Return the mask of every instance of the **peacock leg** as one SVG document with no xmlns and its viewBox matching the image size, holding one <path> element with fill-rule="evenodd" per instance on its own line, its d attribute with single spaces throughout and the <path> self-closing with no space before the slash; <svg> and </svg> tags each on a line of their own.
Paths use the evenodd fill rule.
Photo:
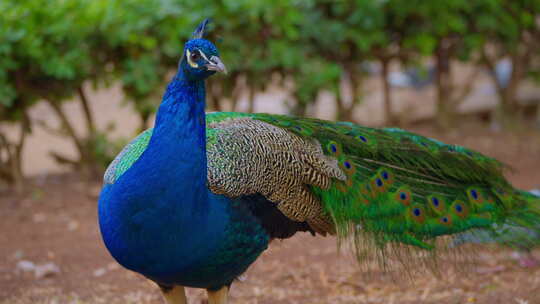
<svg viewBox="0 0 540 304">
<path fill-rule="evenodd" d="M 228 293 L 229 289 L 226 285 L 220 289 L 216 291 L 207 290 L 208 296 L 208 304 L 227 304 L 228 302 Z"/>
<path fill-rule="evenodd" d="M 160 288 L 162 292 L 163 296 L 167 302 L 167 304 L 187 304 L 187 299 L 185 294 L 185 290 L 183 286 L 172 286 L 174 287 L 166 286 L 161 286 L 160 284 Z"/>
</svg>

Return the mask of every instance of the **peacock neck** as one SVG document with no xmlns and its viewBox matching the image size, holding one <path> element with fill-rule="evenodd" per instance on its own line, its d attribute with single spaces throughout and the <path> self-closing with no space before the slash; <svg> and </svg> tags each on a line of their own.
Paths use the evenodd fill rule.
<svg viewBox="0 0 540 304">
<path fill-rule="evenodd" d="M 160 140 L 168 141 L 177 139 L 179 143 L 184 142 L 189 143 L 190 148 L 197 149 L 205 155 L 206 146 L 205 141 L 205 87 L 204 80 L 191 80 L 184 76 L 184 73 L 180 70 L 168 86 L 157 114 L 154 131 L 153 141 Z"/>
<path fill-rule="evenodd" d="M 154 130 L 148 147 L 150 155 L 155 157 L 154 161 L 158 161 L 163 166 L 162 171 L 164 175 L 180 182 L 184 191 L 189 191 L 188 199 L 197 209 L 204 208 L 207 193 L 206 189 L 207 169 L 205 126 L 205 87 L 204 80 L 190 80 L 181 70 L 169 84 L 165 93 L 157 114 Z"/>
</svg>

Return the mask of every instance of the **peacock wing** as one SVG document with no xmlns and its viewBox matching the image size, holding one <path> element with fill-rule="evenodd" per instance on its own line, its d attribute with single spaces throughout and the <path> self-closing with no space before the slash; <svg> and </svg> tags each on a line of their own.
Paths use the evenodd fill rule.
<svg viewBox="0 0 540 304">
<path fill-rule="evenodd" d="M 339 168 L 337 159 L 324 154 L 321 144 L 312 138 L 299 136 L 288 130 L 255 118 L 251 115 L 236 113 L 215 113 L 207 115 L 207 136 L 208 182 L 209 188 L 212 192 L 232 197 L 239 197 L 255 194 L 260 194 L 277 205 L 278 210 L 291 220 L 299 222 L 307 222 L 312 229 L 322 234 L 335 232 L 334 224 L 329 215 L 324 210 L 320 200 L 310 188 L 329 189 L 333 180 L 345 180 L 345 173 Z"/>
<path fill-rule="evenodd" d="M 127 171 L 136 160 L 137 160 L 147 147 L 151 137 L 153 129 L 150 128 L 144 131 L 140 134 L 123 148 L 122 150 L 109 165 L 105 172 L 104 177 L 104 184 L 114 184 L 118 180 L 121 175 Z"/>
</svg>

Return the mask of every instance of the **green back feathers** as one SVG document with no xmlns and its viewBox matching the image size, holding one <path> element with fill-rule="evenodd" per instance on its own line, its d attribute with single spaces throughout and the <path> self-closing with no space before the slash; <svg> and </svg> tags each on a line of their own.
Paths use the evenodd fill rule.
<svg viewBox="0 0 540 304">
<path fill-rule="evenodd" d="M 123 149 L 116 157 L 113 161 L 108 167 L 105 173 L 104 178 L 104 182 L 107 184 L 113 184 L 124 172 L 128 170 L 131 166 L 140 156 L 146 148 L 151 138 L 153 129 L 148 129 L 140 134 L 127 145 Z"/>
</svg>

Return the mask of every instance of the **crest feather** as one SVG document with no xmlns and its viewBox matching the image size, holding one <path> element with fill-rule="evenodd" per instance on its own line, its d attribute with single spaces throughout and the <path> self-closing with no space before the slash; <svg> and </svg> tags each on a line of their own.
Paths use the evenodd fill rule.
<svg viewBox="0 0 540 304">
<path fill-rule="evenodd" d="M 199 24 L 195 30 L 192 35 L 192 39 L 197 39 L 204 38 L 207 25 L 212 22 L 210 18 L 206 18 Z"/>
</svg>

